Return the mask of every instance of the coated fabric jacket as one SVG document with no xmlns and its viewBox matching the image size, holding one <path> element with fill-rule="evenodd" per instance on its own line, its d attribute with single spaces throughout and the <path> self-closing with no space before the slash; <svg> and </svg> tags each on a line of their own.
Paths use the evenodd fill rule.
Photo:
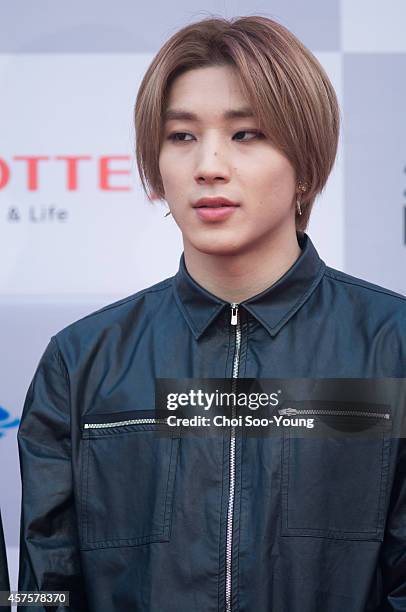
<svg viewBox="0 0 406 612">
<path fill-rule="evenodd" d="M 183 255 L 176 275 L 81 319 L 53 336 L 41 359 L 26 398 L 18 436 L 23 488 L 19 589 L 71 591 L 71 611 L 106 612 L 378 612 L 406 611 L 406 439 L 383 436 L 370 443 L 348 444 L 345 440 L 295 441 L 285 436 L 233 437 L 227 427 L 223 435 L 209 438 L 174 433 L 168 437 L 154 435 L 159 424 L 154 421 L 154 384 L 156 378 L 236 378 L 266 379 L 405 378 L 406 369 L 406 297 L 326 266 L 306 233 L 296 235 L 302 252 L 290 269 L 270 288 L 234 307 L 196 284 L 187 271 Z"/>
</svg>

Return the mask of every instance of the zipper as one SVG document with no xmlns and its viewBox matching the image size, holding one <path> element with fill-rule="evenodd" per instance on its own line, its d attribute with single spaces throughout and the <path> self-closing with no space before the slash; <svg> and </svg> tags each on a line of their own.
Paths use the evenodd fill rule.
<svg viewBox="0 0 406 612">
<path fill-rule="evenodd" d="M 85 423 L 83 427 L 86 429 L 95 429 L 108 428 L 122 426 L 143 424 L 160 423 L 166 423 L 166 419 L 150 418 L 137 418 L 139 419 L 134 419 L 116 422 L 104 423 Z"/>
<path fill-rule="evenodd" d="M 289 416 L 298 415 L 296 416 L 305 415 L 329 415 L 336 416 L 334 415 L 347 416 L 353 416 L 372 417 L 377 418 L 390 419 L 390 414 L 386 413 L 369 412 L 361 411 L 345 411 L 310 409 L 301 410 L 292 408 L 288 408 L 284 409 L 281 409 L 278 411 L 280 415 Z"/>
<path fill-rule="evenodd" d="M 233 531 L 233 519 L 235 491 L 235 451 L 236 447 L 235 426 L 231 426 L 230 439 L 229 466 L 229 489 L 227 518 L 226 541 L 226 571 L 225 600 L 226 612 L 231 612 L 231 596 L 232 574 L 232 553 Z M 231 325 L 235 327 L 235 348 L 232 373 L 233 382 L 232 383 L 232 392 L 234 393 L 236 389 L 239 369 L 239 365 L 241 341 L 241 329 L 240 320 L 238 316 L 238 310 L 239 304 L 235 303 L 231 303 Z M 235 419 L 236 413 L 235 404 L 233 404 L 231 417 Z"/>
<path fill-rule="evenodd" d="M 231 325 L 235 326 L 238 322 L 238 304 L 232 303 L 231 306 Z"/>
</svg>

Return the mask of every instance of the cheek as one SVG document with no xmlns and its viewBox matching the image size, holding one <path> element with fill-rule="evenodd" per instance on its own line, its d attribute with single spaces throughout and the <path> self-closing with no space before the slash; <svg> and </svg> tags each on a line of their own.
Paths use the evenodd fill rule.
<svg viewBox="0 0 406 612">
<path fill-rule="evenodd" d="M 165 182 L 168 171 L 167 166 L 167 159 L 165 153 L 161 151 L 160 156 L 159 154 L 158 165 L 160 174 L 163 181 L 164 182 Z"/>
<path fill-rule="evenodd" d="M 183 173 L 179 173 L 179 164 L 173 163 L 173 156 L 169 156 L 162 153 L 159 158 L 158 163 L 159 171 L 161 176 L 165 197 L 165 199 L 171 207 L 173 211 L 179 209 L 179 203 L 182 199 L 181 196 L 184 191 L 182 184 Z"/>
<path fill-rule="evenodd" d="M 290 200 L 295 189 L 295 174 L 293 169 L 284 159 L 281 163 L 270 165 L 262 164 L 261 172 L 256 174 L 252 181 L 255 189 L 257 193 L 261 193 L 263 197 L 268 200 L 273 200 L 275 199 L 283 201 L 287 199 Z"/>
<path fill-rule="evenodd" d="M 248 188 L 249 198 L 255 207 L 259 216 L 266 218 L 270 215 L 270 211 L 283 214 L 290 209 L 294 197 L 295 185 L 294 174 L 291 169 L 282 166 L 278 169 L 272 168 L 255 175 L 250 182 L 253 188 Z"/>
<path fill-rule="evenodd" d="M 170 161 L 165 155 L 161 155 L 159 159 L 159 170 L 164 188 L 167 194 L 172 191 L 176 183 L 175 176 L 176 178 L 176 173 L 172 163 Z"/>
</svg>

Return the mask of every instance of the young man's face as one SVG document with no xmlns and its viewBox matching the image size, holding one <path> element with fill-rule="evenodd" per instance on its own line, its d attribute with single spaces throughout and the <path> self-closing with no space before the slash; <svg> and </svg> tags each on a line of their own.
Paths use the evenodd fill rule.
<svg viewBox="0 0 406 612">
<path fill-rule="evenodd" d="M 192 249 L 208 254 L 228 255 L 245 253 L 258 247 L 261 241 L 268 241 L 287 232 L 295 232 L 296 179 L 294 169 L 286 157 L 273 146 L 272 142 L 260 133 L 254 134 L 258 127 L 255 117 L 224 118 L 223 112 L 249 107 L 240 89 L 235 68 L 215 66 L 190 70 L 173 81 L 166 111 L 184 111 L 196 115 L 196 119 L 179 118 L 167 120 L 163 128 L 163 139 L 159 160 L 159 167 L 165 192 L 165 197 L 174 218 L 182 232 L 185 249 Z M 238 205 L 230 207 L 213 208 L 199 207 L 198 199 L 224 197 Z"/>
</svg>

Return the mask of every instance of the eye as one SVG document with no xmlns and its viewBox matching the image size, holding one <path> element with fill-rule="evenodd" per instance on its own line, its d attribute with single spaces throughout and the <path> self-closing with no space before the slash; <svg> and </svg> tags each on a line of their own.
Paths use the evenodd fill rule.
<svg viewBox="0 0 406 612">
<path fill-rule="evenodd" d="M 251 138 L 247 140 L 252 140 L 256 138 L 263 138 L 264 136 L 261 132 L 253 130 L 242 130 L 238 132 L 233 136 L 236 136 L 240 134 L 253 134 L 255 138 Z M 246 142 L 246 139 L 237 139 L 237 141 Z"/>
<path fill-rule="evenodd" d="M 174 132 L 168 136 L 168 140 L 175 142 L 190 142 L 194 138 L 191 134 L 184 132 Z M 242 139 L 236 138 L 237 142 L 245 142 L 256 139 L 264 138 L 265 136 L 260 132 L 256 130 L 241 130 L 234 134 L 234 138 L 241 134 L 249 134 L 253 135 L 253 138 L 246 139 Z M 187 135 L 191 137 L 190 139 L 186 139 Z"/>
<path fill-rule="evenodd" d="M 168 136 L 168 140 L 170 140 L 176 142 L 187 142 L 191 140 L 185 140 L 182 138 L 178 138 L 180 135 L 180 137 L 185 136 L 190 136 L 192 135 L 184 132 L 176 132 L 174 133 L 173 133 Z"/>
</svg>

